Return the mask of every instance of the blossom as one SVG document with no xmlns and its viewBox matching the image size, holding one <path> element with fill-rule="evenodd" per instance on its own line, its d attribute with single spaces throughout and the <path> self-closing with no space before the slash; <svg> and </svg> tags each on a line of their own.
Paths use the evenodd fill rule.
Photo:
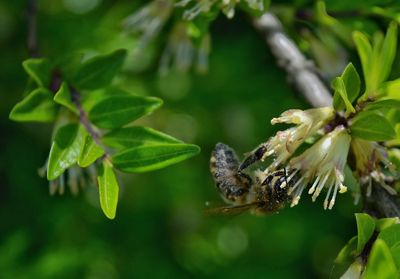
<svg viewBox="0 0 400 279">
<path fill-rule="evenodd" d="M 346 164 L 351 141 L 351 137 L 343 126 L 337 126 L 334 130 L 327 134 L 300 155 L 291 159 L 288 166 L 292 174 L 288 178 L 288 183 L 296 174 L 300 178 L 295 182 L 294 186 L 289 189 L 289 194 L 293 197 L 291 206 L 295 206 L 299 201 L 302 193 L 307 186 L 312 185 L 307 192 L 312 195 L 312 199 L 314 202 L 324 188 L 328 189 L 324 203 L 324 208 L 332 209 L 336 199 L 337 192 L 342 193 L 346 192 L 347 188 L 344 184 L 344 168 Z"/>
<path fill-rule="evenodd" d="M 157 36 L 167 20 L 168 20 L 173 10 L 173 0 L 154 0 L 136 12 L 127 17 L 124 21 L 124 26 L 127 31 L 132 32 L 138 32 L 142 33 L 137 50 L 141 50 L 148 44 L 150 40 Z"/>
<path fill-rule="evenodd" d="M 270 138 L 266 145 L 267 149 L 264 157 L 275 155 L 276 158 L 268 169 L 269 172 L 289 159 L 300 145 L 308 138 L 314 135 L 334 117 L 334 109 L 331 107 L 323 107 L 314 109 L 302 110 L 294 109 L 283 112 L 280 117 L 271 119 L 271 124 L 283 123 L 294 124 L 298 125 L 282 131 L 277 132 L 276 135 Z"/>
<path fill-rule="evenodd" d="M 192 20 L 202 13 L 206 13 L 210 11 L 213 6 L 216 6 L 221 9 L 224 14 L 229 18 L 233 18 L 235 13 L 235 9 L 236 5 L 240 3 L 240 0 L 182 0 L 174 5 L 180 7 L 186 7 L 194 2 L 195 4 L 184 12 L 183 17 L 186 20 Z M 264 0 L 244 0 L 251 9 L 259 11 L 264 11 Z"/>
<path fill-rule="evenodd" d="M 189 33 L 188 23 L 182 21 L 175 24 L 171 33 L 166 47 L 162 55 L 160 63 L 159 71 L 161 75 L 167 74 L 171 66 L 174 66 L 178 71 L 187 72 L 194 64 L 199 72 L 205 72 L 208 68 L 208 57 L 210 49 L 210 38 L 209 34 L 206 34 L 201 37 L 199 46 L 194 45 L 190 36 Z"/>
</svg>

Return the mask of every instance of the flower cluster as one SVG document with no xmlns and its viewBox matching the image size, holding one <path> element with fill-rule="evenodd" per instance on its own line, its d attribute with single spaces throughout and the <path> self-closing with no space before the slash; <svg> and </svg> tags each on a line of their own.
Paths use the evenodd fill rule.
<svg viewBox="0 0 400 279">
<path fill-rule="evenodd" d="M 210 11 L 212 7 L 216 7 L 220 8 L 225 15 L 229 18 L 233 18 L 235 13 L 235 6 L 241 2 L 245 2 L 251 9 L 259 11 L 264 11 L 264 0 L 247 0 L 243 1 L 239 0 L 183 0 L 176 3 L 176 6 L 181 7 L 185 7 L 192 6 L 186 10 L 183 15 L 184 19 L 188 20 L 192 20 L 202 13 L 206 13 Z"/>
</svg>

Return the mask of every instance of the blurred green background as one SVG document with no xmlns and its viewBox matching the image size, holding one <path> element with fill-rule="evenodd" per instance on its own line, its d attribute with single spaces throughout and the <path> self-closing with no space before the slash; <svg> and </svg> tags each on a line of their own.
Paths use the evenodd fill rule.
<svg viewBox="0 0 400 279">
<path fill-rule="evenodd" d="M 249 151 L 269 137 L 277 128 L 270 125 L 269 120 L 289 108 L 306 108 L 307 104 L 287 85 L 285 74 L 277 67 L 262 38 L 252 27 L 248 19 L 240 13 L 231 21 L 222 16 L 211 26 L 212 48 L 209 73 L 201 76 L 172 72 L 161 79 L 156 73 L 158 56 L 166 37 L 166 33 L 140 57 L 130 57 L 124 72 L 116 82 L 132 92 L 161 97 L 165 103 L 161 109 L 140 122 L 201 147 L 201 154 L 180 164 L 147 174 L 119 176 L 122 186 L 116 220 L 110 221 L 104 216 L 99 206 L 97 189 L 90 185 L 77 198 L 68 193 L 53 197 L 48 194 L 48 182 L 38 176 L 37 171 L 45 162 L 50 147 L 51 125 L 14 123 L 7 119 L 12 107 L 22 96 L 28 80 L 20 63 L 28 57 L 26 46 L 25 1 L 1 1 L 0 6 L 0 114 L 0 159 L 0 278 L 245 278 L 327 278 L 335 269 L 333 260 L 340 249 L 356 231 L 353 213 L 358 209 L 353 206 L 350 194 L 342 195 L 332 211 L 323 211 L 322 200 L 312 203 L 306 194 L 298 206 L 268 217 L 258 217 L 247 214 L 233 217 L 219 216 L 206 216 L 204 212 L 206 201 L 216 206 L 223 204 L 213 184 L 208 165 L 210 153 L 216 143 L 222 141 L 232 146 L 241 154 Z M 53 58 L 77 50 L 88 53 L 106 52 L 119 48 L 135 49 L 136 39 L 121 32 L 121 20 L 146 1 L 66 0 L 61 1 L 41 0 L 38 20 L 40 47 L 43 55 Z"/>
</svg>

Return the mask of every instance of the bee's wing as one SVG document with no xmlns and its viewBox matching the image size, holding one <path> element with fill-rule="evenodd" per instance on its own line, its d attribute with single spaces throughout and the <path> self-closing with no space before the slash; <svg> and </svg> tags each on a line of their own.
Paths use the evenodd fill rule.
<svg viewBox="0 0 400 279">
<path fill-rule="evenodd" d="M 205 212 L 208 215 L 222 215 L 231 216 L 238 215 L 246 211 L 259 205 L 259 202 L 252 202 L 254 203 L 250 203 L 241 205 L 231 206 L 227 206 L 211 208 L 206 209 Z"/>
</svg>

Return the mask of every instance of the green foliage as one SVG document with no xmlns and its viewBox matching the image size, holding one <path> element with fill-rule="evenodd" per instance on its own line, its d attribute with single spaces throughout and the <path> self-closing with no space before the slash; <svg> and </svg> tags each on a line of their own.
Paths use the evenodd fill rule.
<svg viewBox="0 0 400 279">
<path fill-rule="evenodd" d="M 75 67 L 75 60 L 60 62 L 57 67 L 62 65 L 62 70 L 55 68 L 45 59 L 29 59 L 23 63 L 24 68 L 35 82 L 38 87 L 14 107 L 10 114 L 10 119 L 17 121 L 28 121 L 51 122 L 55 121 L 54 136 L 47 164 L 47 180 L 54 180 L 58 178 L 64 181 L 63 173 L 68 169 L 77 165 L 83 168 L 87 168 L 93 165 L 102 164 L 98 177 L 99 191 L 101 207 L 106 216 L 111 219 L 115 218 L 116 207 L 118 200 L 118 186 L 113 167 L 109 160 L 112 156 L 116 163 L 116 167 L 123 171 L 132 172 L 140 172 L 158 169 L 180 162 L 198 153 L 200 149 L 194 145 L 185 144 L 174 138 L 146 127 L 122 127 L 141 117 L 149 114 L 161 106 L 162 100 L 152 97 L 138 96 L 109 86 L 122 66 L 127 54 L 125 50 L 118 50 L 106 55 L 98 55 Z M 53 92 L 48 89 L 53 82 L 52 78 L 57 78 L 56 82 L 61 82 L 60 87 Z M 83 174 L 76 179 L 74 172 L 69 177 L 68 183 L 76 184 L 75 179 L 83 180 Z M 98 128 L 110 130 L 102 143 L 101 132 Z M 114 157 L 109 151 L 109 147 L 117 147 L 117 153 Z M 68 75 L 61 76 L 68 69 Z M 53 71 L 58 73 L 55 77 Z"/>
<path fill-rule="evenodd" d="M 38 88 L 33 91 L 26 97 L 21 101 L 15 105 L 11 112 L 9 116 L 11 120 L 17 121 L 50 122 L 55 120 L 57 112 L 57 108 L 53 101 L 52 97 L 52 93 L 48 90 L 44 88 Z"/>
<path fill-rule="evenodd" d="M 145 145 L 127 149 L 114 155 L 112 160 L 115 167 L 121 171 L 134 173 L 139 172 L 145 172 L 159 169 L 184 160 L 197 154 L 201 151 L 198 146 L 186 144 L 180 144 L 159 144 Z"/>
<path fill-rule="evenodd" d="M 47 59 L 43 58 L 32 58 L 26 60 L 22 63 L 23 67 L 26 72 L 34 81 L 39 87 L 48 87 L 50 83 L 51 69 L 52 67 L 50 63 Z"/>
<path fill-rule="evenodd" d="M 114 219 L 116 214 L 116 210 L 118 202 L 119 187 L 112 165 L 106 160 L 104 160 L 100 168 L 98 176 L 99 193 L 100 199 L 100 204 L 103 211 L 106 216 L 110 219 Z"/>
<path fill-rule="evenodd" d="M 83 89 L 91 90 L 100 88 L 108 86 L 112 80 L 119 71 L 122 66 L 124 61 L 126 57 L 126 50 L 117 50 L 112 53 L 107 55 L 97 56 L 90 59 L 80 66 L 73 80 L 75 86 L 80 89 L 85 90 Z"/>
<path fill-rule="evenodd" d="M 392 139 L 396 137 L 396 133 L 391 124 L 385 117 L 378 113 L 373 111 L 365 111 L 358 114 L 352 121 L 350 127 L 351 135 L 355 137 L 360 138 L 367 140 L 374 141 L 384 141 Z"/>
<path fill-rule="evenodd" d="M 150 113 L 161 106 L 162 102 L 160 99 L 152 97 L 145 97 L 129 95 L 117 95 L 115 96 L 111 96 L 102 100 L 98 103 L 90 110 L 89 115 L 90 120 L 98 127 L 106 129 L 112 129 L 119 128 L 141 117 Z"/>
<path fill-rule="evenodd" d="M 82 126 L 77 123 L 70 123 L 59 128 L 56 132 L 50 151 L 47 168 L 47 180 L 53 180 L 59 177 L 66 169 L 70 167 L 76 163 L 79 157 L 86 134 L 86 132 Z"/>
<path fill-rule="evenodd" d="M 162 133 L 150 128 L 141 126 L 131 126 L 133 127 L 118 128 L 113 130 L 102 137 L 102 142 L 107 145 L 115 148 L 119 150 L 126 148 L 130 148 L 145 145 L 170 144 L 178 143 L 182 143 L 181 141 L 170 136 L 166 134 Z"/>
<path fill-rule="evenodd" d="M 357 229 L 358 233 L 357 238 L 357 250 L 356 248 L 357 253 L 361 253 L 361 252 L 364 248 L 365 245 L 371 237 L 374 231 L 375 227 L 375 223 L 374 219 L 367 214 L 363 213 L 357 213 L 355 215 L 357 223 Z"/>
<path fill-rule="evenodd" d="M 333 100 L 333 104 L 334 108 L 338 111 L 343 110 L 345 107 L 347 112 L 355 112 L 355 110 L 351 103 L 356 99 L 360 91 L 360 86 L 361 82 L 358 74 L 355 68 L 352 63 L 349 63 L 345 69 L 342 75 L 334 80 L 333 85 L 334 91 L 335 89 Z"/>
<path fill-rule="evenodd" d="M 399 274 L 398 272 L 391 253 L 389 248 L 385 242 L 381 239 L 377 239 L 374 244 L 370 253 L 366 268 L 363 274 L 363 279 L 377 279 L 375 278 L 390 279 L 399 278 Z"/>
</svg>

